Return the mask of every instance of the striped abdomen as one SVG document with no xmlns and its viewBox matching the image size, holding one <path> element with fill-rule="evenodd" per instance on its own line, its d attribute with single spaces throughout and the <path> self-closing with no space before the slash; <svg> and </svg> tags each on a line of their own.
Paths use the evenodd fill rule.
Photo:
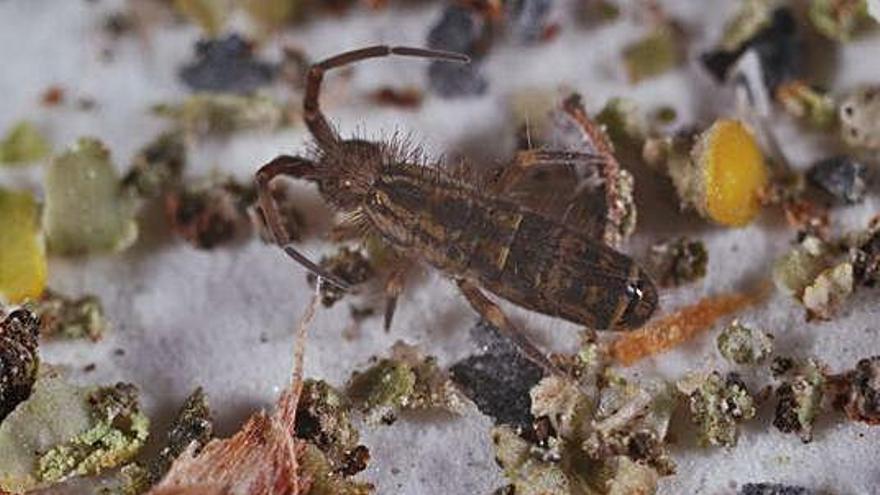
<svg viewBox="0 0 880 495">
<path fill-rule="evenodd" d="M 653 285 L 631 259 L 582 233 L 552 219 L 508 201 L 488 195 L 459 182 L 418 169 L 402 168 L 379 176 L 368 195 L 364 210 L 373 225 L 391 244 L 427 262 L 451 276 L 473 280 L 486 289 L 522 307 L 598 329 L 625 329 L 638 327 L 650 316 L 656 305 L 656 292 Z"/>
</svg>

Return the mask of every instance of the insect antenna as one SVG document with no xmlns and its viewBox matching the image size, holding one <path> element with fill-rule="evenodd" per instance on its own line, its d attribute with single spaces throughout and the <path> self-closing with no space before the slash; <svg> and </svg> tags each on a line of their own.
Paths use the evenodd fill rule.
<svg viewBox="0 0 880 495">
<path fill-rule="evenodd" d="M 307 76 L 306 92 L 304 98 L 304 120 L 309 130 L 320 146 L 325 147 L 333 146 L 339 142 L 340 138 L 328 123 L 320 108 L 319 101 L 321 84 L 326 71 L 368 59 L 395 55 L 443 60 L 462 63 L 469 63 L 470 58 L 463 54 L 439 50 L 408 47 L 392 47 L 384 45 L 380 45 L 346 52 L 332 57 L 311 66 Z"/>
</svg>

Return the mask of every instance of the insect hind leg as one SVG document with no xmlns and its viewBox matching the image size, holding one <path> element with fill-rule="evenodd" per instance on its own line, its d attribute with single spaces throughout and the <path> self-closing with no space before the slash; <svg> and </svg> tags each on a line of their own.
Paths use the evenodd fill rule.
<svg viewBox="0 0 880 495">
<path fill-rule="evenodd" d="M 270 186 L 271 181 L 281 175 L 297 178 L 307 178 L 314 177 L 317 172 L 315 164 L 307 159 L 295 156 L 281 155 L 261 167 L 256 174 L 255 179 L 260 212 L 268 227 L 274 241 L 291 257 L 319 278 L 332 283 L 342 289 L 348 290 L 349 285 L 337 277 L 318 266 L 302 254 L 292 245 L 290 236 L 282 221 L 277 205 L 272 196 Z"/>
<path fill-rule="evenodd" d="M 393 55 L 444 60 L 453 62 L 468 63 L 470 59 L 465 55 L 447 51 L 408 47 L 393 47 L 385 45 L 380 45 L 346 52 L 321 61 L 311 66 L 308 72 L 304 102 L 304 120 L 309 130 L 321 146 L 331 146 L 339 142 L 339 137 L 327 121 L 320 108 L 319 99 L 321 86 L 325 72 L 364 60 L 374 58 L 379 58 Z"/>
</svg>

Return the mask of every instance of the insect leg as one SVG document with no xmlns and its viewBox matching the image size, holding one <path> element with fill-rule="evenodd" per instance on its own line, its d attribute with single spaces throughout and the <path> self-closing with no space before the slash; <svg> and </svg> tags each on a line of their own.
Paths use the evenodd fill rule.
<svg viewBox="0 0 880 495">
<path fill-rule="evenodd" d="M 298 262 L 320 279 L 326 280 L 343 289 L 348 289 L 349 285 L 337 277 L 324 270 L 308 259 L 291 244 L 291 238 L 282 221 L 276 204 L 271 194 L 270 184 L 273 179 L 280 175 L 290 176 L 296 178 L 307 178 L 316 175 L 316 167 L 314 163 L 301 157 L 281 155 L 261 167 L 258 171 L 255 178 L 259 208 L 274 241 L 292 258 Z"/>
<path fill-rule="evenodd" d="M 472 283 L 464 280 L 458 280 L 458 285 L 464 295 L 473 308 L 486 320 L 494 326 L 506 337 L 513 341 L 523 356 L 542 368 L 547 373 L 559 376 L 567 376 L 562 370 L 550 361 L 547 355 L 530 342 L 523 332 L 510 321 L 499 306 L 486 297 L 478 287 Z"/>
<path fill-rule="evenodd" d="M 394 314 L 396 309 L 398 297 L 402 293 L 404 286 L 406 277 L 413 265 L 412 261 L 407 259 L 401 259 L 399 264 L 394 268 L 387 278 L 385 286 L 386 305 L 384 317 L 384 328 L 387 333 L 390 329 Z"/>
<path fill-rule="evenodd" d="M 513 160 L 501 173 L 493 183 L 493 193 L 503 193 L 508 191 L 522 180 L 524 175 L 531 170 L 539 167 L 558 166 L 573 166 L 577 163 L 592 164 L 601 164 L 605 158 L 601 155 L 587 152 L 534 149 L 518 151 Z"/>
<path fill-rule="evenodd" d="M 466 63 L 470 60 L 466 55 L 445 51 L 406 47 L 393 47 L 381 45 L 350 51 L 337 55 L 311 66 L 308 72 L 304 102 L 304 121 L 320 146 L 331 146 L 339 142 L 339 137 L 329 124 L 322 112 L 319 104 L 320 88 L 326 71 L 348 65 L 362 60 L 393 55 L 438 59 Z"/>
</svg>

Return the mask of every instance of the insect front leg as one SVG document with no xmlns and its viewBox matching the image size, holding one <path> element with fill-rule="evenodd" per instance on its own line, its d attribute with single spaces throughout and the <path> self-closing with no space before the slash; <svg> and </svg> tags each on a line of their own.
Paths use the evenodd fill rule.
<svg viewBox="0 0 880 495">
<path fill-rule="evenodd" d="M 493 302 L 473 283 L 465 280 L 458 280 L 457 284 L 464 295 L 473 308 L 486 320 L 498 329 L 501 333 L 515 344 L 523 356 L 542 368 L 548 374 L 566 377 L 566 373 L 550 361 L 546 354 L 532 344 L 522 331 L 512 323 L 499 306 Z"/>
<path fill-rule="evenodd" d="M 271 181 L 281 175 L 297 178 L 314 178 L 317 173 L 317 168 L 313 162 L 301 157 L 281 155 L 261 167 L 258 171 L 255 178 L 260 213 L 263 217 L 276 244 L 282 247 L 285 253 L 320 278 L 326 280 L 343 289 L 348 289 L 350 285 L 321 268 L 298 251 L 291 243 L 291 238 L 283 223 L 277 205 L 272 196 L 270 186 Z"/>
</svg>

